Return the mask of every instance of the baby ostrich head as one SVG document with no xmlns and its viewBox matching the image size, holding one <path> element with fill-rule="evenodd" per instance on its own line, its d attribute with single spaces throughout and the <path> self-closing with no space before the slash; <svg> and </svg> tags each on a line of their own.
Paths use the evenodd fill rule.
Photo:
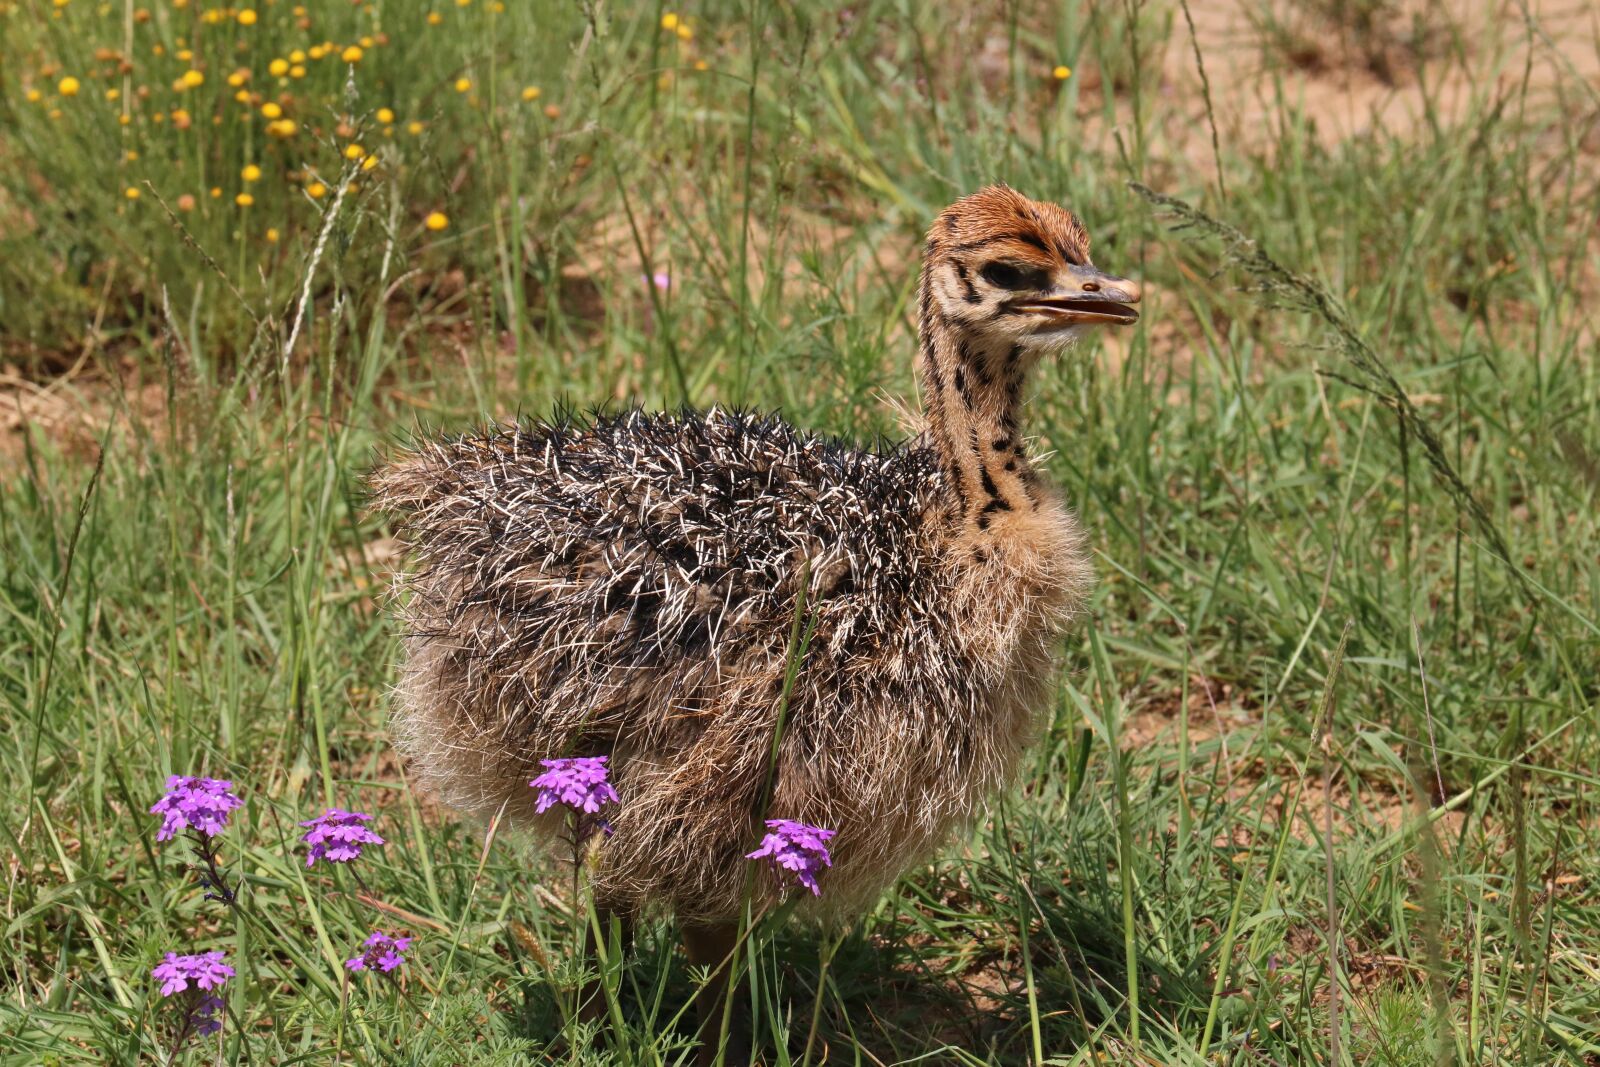
<svg viewBox="0 0 1600 1067">
<path fill-rule="evenodd" d="M 1088 232 L 1071 212 L 1054 204 L 1036 202 L 1000 184 L 958 200 L 939 215 L 928 235 L 921 278 L 919 370 L 932 442 L 941 455 L 956 517 L 976 536 L 985 535 L 1038 504 L 1037 491 L 1019 434 L 1019 411 L 1026 374 L 1042 355 L 1061 350 L 1095 326 L 1135 323 L 1142 289 L 1138 283 L 1102 272 L 1090 262 Z"/>
<path fill-rule="evenodd" d="M 1095 326 L 1137 322 L 1141 289 L 1138 283 L 1107 274 L 1090 263 L 1088 233 L 1075 215 L 1058 205 L 1031 200 L 1003 185 L 995 185 L 957 201 L 942 212 L 928 235 L 922 281 L 932 299 L 931 312 L 980 343 L 1022 344 L 1026 350 L 1045 352 L 1061 348 Z"/>
</svg>

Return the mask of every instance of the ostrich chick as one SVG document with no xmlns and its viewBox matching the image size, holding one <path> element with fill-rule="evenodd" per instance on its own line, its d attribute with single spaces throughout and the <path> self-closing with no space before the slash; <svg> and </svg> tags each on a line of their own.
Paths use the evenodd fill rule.
<svg viewBox="0 0 1600 1067">
<path fill-rule="evenodd" d="M 377 505 L 394 513 L 417 567 L 402 583 L 406 636 L 392 732 L 423 786 L 455 809 L 559 832 L 554 814 L 536 815 L 529 781 L 546 757 L 608 754 L 620 802 L 606 809 L 613 832 L 593 845 L 594 892 L 601 909 L 626 917 L 654 907 L 676 913 L 696 963 L 720 964 L 747 892 L 765 907 L 785 891 L 773 878 L 748 876 L 764 818 L 786 818 L 836 830 L 816 907 L 837 911 L 862 906 L 979 812 L 986 798 L 1010 780 L 1048 692 L 1060 636 L 1085 599 L 1091 577 L 1079 525 L 1029 461 L 1020 415 L 1029 370 L 1097 325 L 1136 322 L 1140 286 L 1094 268 L 1085 229 L 1071 212 L 996 185 L 951 204 L 929 230 L 920 280 L 918 370 L 928 430 L 904 446 L 870 450 L 802 431 L 777 418 L 724 410 L 624 414 L 482 430 L 399 454 L 373 476 Z M 784 693 L 797 610 L 811 633 L 786 701 Z"/>
</svg>

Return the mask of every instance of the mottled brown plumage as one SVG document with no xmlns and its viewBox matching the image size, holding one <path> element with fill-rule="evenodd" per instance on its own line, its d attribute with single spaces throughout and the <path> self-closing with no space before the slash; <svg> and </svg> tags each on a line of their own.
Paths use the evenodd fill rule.
<svg viewBox="0 0 1600 1067">
<path fill-rule="evenodd" d="M 690 923 L 711 924 L 737 915 L 764 814 L 835 828 L 833 868 L 822 875 L 823 907 L 859 907 L 972 818 L 1013 773 L 1050 685 L 1059 638 L 1082 602 L 1091 578 L 1078 524 L 1028 461 L 1020 416 L 1025 382 L 1032 365 L 1096 323 L 1132 321 L 1139 287 L 1090 267 L 1087 235 L 1071 213 L 996 186 L 954 203 L 928 235 L 921 286 L 919 374 L 929 430 L 905 446 L 865 449 L 814 435 L 774 418 L 729 411 L 624 414 L 484 429 L 401 453 L 373 476 L 377 505 L 396 514 L 416 567 L 401 583 L 404 654 L 393 729 L 421 784 L 461 811 L 552 829 L 550 816 L 535 817 L 529 781 L 542 757 L 609 752 L 621 803 L 611 810 L 615 835 L 596 844 L 596 890 L 604 905 L 626 914 L 661 905 Z M 761 807 L 801 583 L 815 630 L 794 685 L 767 808 Z M 770 901 L 778 885 L 764 874 L 753 882 L 758 897 Z"/>
</svg>

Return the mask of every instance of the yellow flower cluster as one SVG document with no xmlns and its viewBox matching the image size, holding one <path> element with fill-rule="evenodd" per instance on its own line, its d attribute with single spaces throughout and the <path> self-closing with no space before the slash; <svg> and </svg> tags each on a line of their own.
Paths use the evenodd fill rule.
<svg viewBox="0 0 1600 1067">
<path fill-rule="evenodd" d="M 385 147 L 378 138 L 422 138 L 430 124 L 407 113 L 418 99 L 444 111 L 533 105 L 546 120 L 558 120 L 563 111 L 537 83 L 484 86 L 476 68 L 457 69 L 444 79 L 444 100 L 423 93 L 363 112 L 344 112 L 345 84 L 355 82 L 363 94 L 391 81 L 393 74 L 372 72 L 390 39 L 373 24 L 369 33 L 310 38 L 316 20 L 340 17 L 319 6 L 282 0 L 247 0 L 252 6 L 224 5 L 207 0 L 165 0 L 169 11 L 187 14 L 167 20 L 146 0 L 122 9 L 101 0 L 96 12 L 116 27 L 118 47 L 95 47 L 77 71 L 46 62 L 22 77 L 22 96 L 51 120 L 94 122 L 83 128 L 107 138 L 117 177 L 108 185 L 120 213 L 137 218 L 147 188 L 177 211 L 212 218 L 220 214 L 236 232 L 274 245 L 293 238 L 347 181 L 346 193 L 407 168 L 409 154 L 453 150 L 449 128 L 437 146 L 431 138 L 419 146 Z M 508 9 L 503 0 L 434 0 L 440 9 L 425 12 L 427 26 L 500 16 Z M 447 214 L 424 203 L 415 210 L 419 234 L 442 234 L 455 225 Z M 661 29 L 687 45 L 697 33 L 686 17 L 670 12 L 660 18 Z M 174 152 L 172 141 L 197 126 L 221 128 L 218 134 Z M 74 20 L 88 17 L 68 0 L 51 0 L 52 8 Z M 211 184 L 220 164 L 236 181 Z M 267 45 L 296 34 L 299 47 Z M 361 15 L 375 18 L 374 5 L 357 3 Z M 193 192 L 166 191 L 186 179 Z M 111 113 L 91 115 L 84 100 Z M 255 224 L 240 223 L 245 208 Z M 340 155 L 329 159 L 330 141 Z"/>
</svg>

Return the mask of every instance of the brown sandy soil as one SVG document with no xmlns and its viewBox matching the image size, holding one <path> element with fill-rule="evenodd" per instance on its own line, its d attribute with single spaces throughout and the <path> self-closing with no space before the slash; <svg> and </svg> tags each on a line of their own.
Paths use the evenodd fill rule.
<svg viewBox="0 0 1600 1067">
<path fill-rule="evenodd" d="M 140 384 L 135 374 L 126 368 L 122 379 L 110 380 L 81 364 L 76 370 L 44 383 L 38 383 L 10 368 L 0 368 L 0 462 L 14 462 L 25 454 L 25 434 L 32 432 L 64 449 L 93 457 L 111 421 L 119 423 L 114 432 L 124 435 L 135 430 L 129 412 L 135 412 L 140 423 L 146 426 L 159 419 L 166 406 L 166 388 L 158 383 Z"/>
<path fill-rule="evenodd" d="M 1264 143 L 1272 131 L 1280 86 L 1270 67 L 1280 68 L 1282 98 L 1315 122 L 1316 136 L 1329 145 L 1381 129 L 1401 137 L 1434 118 L 1445 127 L 1464 118 L 1474 100 L 1492 99 L 1499 91 L 1525 88 L 1529 111 L 1553 104 L 1576 108 L 1586 100 L 1590 111 L 1600 102 L 1600 7 L 1577 0 L 1513 0 L 1487 4 L 1465 0 L 1397 0 L 1368 28 L 1352 15 L 1341 22 L 1318 12 L 1338 10 L 1338 3 L 1226 0 L 1189 5 L 1211 89 L 1220 140 L 1236 146 Z M 1209 163 L 1209 134 L 1193 52 L 1182 29 L 1164 55 L 1164 75 L 1172 89 L 1194 96 L 1186 130 L 1203 135 L 1205 159 Z"/>
</svg>

